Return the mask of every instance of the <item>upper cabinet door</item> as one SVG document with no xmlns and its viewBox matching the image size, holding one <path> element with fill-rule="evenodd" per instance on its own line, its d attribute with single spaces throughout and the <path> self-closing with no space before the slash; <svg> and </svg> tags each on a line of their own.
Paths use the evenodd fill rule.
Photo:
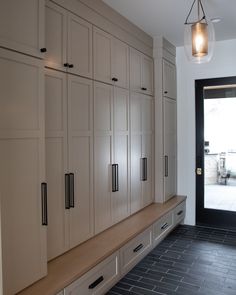
<svg viewBox="0 0 236 295">
<path fill-rule="evenodd" d="M 46 66 L 52 68 L 63 70 L 68 69 L 64 65 L 67 61 L 67 13 L 65 10 L 49 1 L 47 1 L 46 6 L 46 44 L 47 52 L 45 57 L 46 59 Z"/>
<path fill-rule="evenodd" d="M 145 94 L 152 95 L 153 93 L 153 61 L 150 57 L 143 55 L 142 58 L 142 85 L 141 89 Z"/>
<path fill-rule="evenodd" d="M 112 43 L 112 78 L 115 85 L 124 88 L 129 88 L 129 46 L 119 40 L 115 38 L 113 38 Z M 118 80 L 116 82 L 115 78 L 116 79 Z"/>
<path fill-rule="evenodd" d="M 93 33 L 94 63 L 94 79 L 100 81 L 111 84 L 112 82 L 112 73 L 111 64 L 112 56 L 111 52 L 112 48 L 112 36 L 97 28 L 94 28 Z"/>
<path fill-rule="evenodd" d="M 11 0 L 2 0 L 0 3 L 0 46 L 16 50 L 23 53 L 38 57 L 42 57 L 41 49 L 45 47 L 44 38 L 44 0 L 23 0 L 19 1 Z"/>
<path fill-rule="evenodd" d="M 141 92 L 142 84 L 142 73 L 141 75 L 142 67 L 142 54 L 138 51 L 134 49 L 131 48 L 130 51 L 130 86 L 131 90 L 139 92 Z"/>
<path fill-rule="evenodd" d="M 92 25 L 78 17 L 70 13 L 68 15 L 68 61 L 69 65 L 68 72 L 91 78 L 92 76 Z"/>
<path fill-rule="evenodd" d="M 176 69 L 175 65 L 165 60 L 163 60 L 163 95 L 165 96 L 176 100 L 177 96 L 176 81 Z"/>
</svg>

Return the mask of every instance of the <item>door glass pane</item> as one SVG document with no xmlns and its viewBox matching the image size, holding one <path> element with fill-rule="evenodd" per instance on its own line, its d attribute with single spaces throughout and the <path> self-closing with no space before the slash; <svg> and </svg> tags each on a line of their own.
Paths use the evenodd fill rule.
<svg viewBox="0 0 236 295">
<path fill-rule="evenodd" d="M 236 135 L 235 131 L 236 121 L 236 103 L 235 86 L 228 89 L 221 88 L 213 89 L 205 89 L 204 108 L 204 158 L 205 186 L 204 207 L 210 209 L 214 209 L 232 211 L 236 211 Z"/>
</svg>

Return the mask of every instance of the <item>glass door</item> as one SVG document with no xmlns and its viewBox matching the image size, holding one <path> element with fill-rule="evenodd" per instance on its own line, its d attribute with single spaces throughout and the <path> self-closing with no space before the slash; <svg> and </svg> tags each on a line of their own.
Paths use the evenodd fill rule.
<svg viewBox="0 0 236 295">
<path fill-rule="evenodd" d="M 197 224 L 202 225 L 226 228 L 236 229 L 236 133 L 235 129 L 236 123 L 236 76 L 227 78 L 200 80 L 196 80 L 196 192 Z"/>
</svg>

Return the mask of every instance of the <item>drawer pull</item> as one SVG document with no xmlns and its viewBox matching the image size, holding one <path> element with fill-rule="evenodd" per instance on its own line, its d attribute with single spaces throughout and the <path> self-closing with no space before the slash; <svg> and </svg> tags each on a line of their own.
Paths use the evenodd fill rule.
<svg viewBox="0 0 236 295">
<path fill-rule="evenodd" d="M 177 215 L 180 216 L 183 212 L 183 210 L 182 210 L 178 212 Z"/>
<path fill-rule="evenodd" d="M 91 289 L 93 289 L 101 283 L 104 279 L 103 275 L 102 277 L 101 275 L 98 279 L 91 284 L 90 284 L 88 288 Z"/>
<path fill-rule="evenodd" d="M 166 223 L 161 226 L 161 230 L 162 230 L 166 229 L 169 225 L 170 224 Z"/>
<path fill-rule="evenodd" d="M 142 249 L 143 248 L 143 244 L 139 244 L 135 249 L 133 249 L 134 254 L 135 253 Z"/>
</svg>

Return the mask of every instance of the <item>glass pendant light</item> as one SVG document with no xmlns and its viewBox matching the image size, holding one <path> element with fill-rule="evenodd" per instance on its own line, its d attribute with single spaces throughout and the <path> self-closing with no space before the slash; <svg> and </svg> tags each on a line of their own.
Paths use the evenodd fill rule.
<svg viewBox="0 0 236 295">
<path fill-rule="evenodd" d="M 210 61 L 212 57 L 214 48 L 215 38 L 214 27 L 211 21 L 207 20 L 201 0 L 194 0 L 192 4 L 191 8 L 185 22 L 184 45 L 186 54 L 188 58 L 191 62 L 198 63 L 202 63 Z M 196 3 L 197 9 L 197 19 L 189 21 L 191 14 Z"/>
</svg>

